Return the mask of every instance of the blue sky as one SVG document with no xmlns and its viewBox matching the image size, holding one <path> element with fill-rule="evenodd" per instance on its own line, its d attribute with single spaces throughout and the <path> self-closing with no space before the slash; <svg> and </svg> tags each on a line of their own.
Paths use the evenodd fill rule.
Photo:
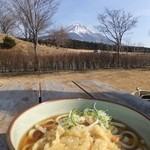
<svg viewBox="0 0 150 150">
<path fill-rule="evenodd" d="M 139 46 L 142 45 L 148 47 L 150 47 L 150 0 L 60 0 L 60 6 L 59 6 L 56 14 L 55 15 L 55 26 L 66 26 L 70 25 L 74 23 L 79 23 L 79 22 L 91 29 L 95 31 L 94 26 L 98 24 L 97 18 L 98 14 L 99 14 L 103 13 L 105 8 L 114 9 L 121 9 L 127 12 L 129 12 L 133 14 L 133 16 L 138 17 L 138 23 L 136 27 L 132 30 L 124 37 L 126 44 L 130 44 Z"/>
</svg>

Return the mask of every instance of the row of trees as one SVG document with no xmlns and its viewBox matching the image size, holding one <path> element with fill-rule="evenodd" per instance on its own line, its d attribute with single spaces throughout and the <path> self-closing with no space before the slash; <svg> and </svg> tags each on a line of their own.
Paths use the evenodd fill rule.
<svg viewBox="0 0 150 150">
<path fill-rule="evenodd" d="M 115 53 L 103 52 L 101 53 L 70 53 L 58 54 L 40 55 L 38 56 L 39 60 L 39 71 L 47 71 L 66 70 L 83 70 L 90 69 L 111 68 L 117 68 L 117 54 Z M 34 71 L 35 62 L 32 55 L 28 55 L 28 54 L 21 51 L 14 51 L 16 52 L 10 51 L 1 51 L 0 54 L 0 71 L 1 73 L 14 72 L 25 72 Z M 122 54 L 121 53 L 120 58 L 121 56 L 120 67 L 127 69 L 134 68 L 146 68 L 150 66 L 150 55 L 139 55 L 135 54 L 131 55 L 127 54 Z"/>
<path fill-rule="evenodd" d="M 97 50 L 104 51 L 116 52 L 117 48 L 117 46 L 115 45 L 110 45 L 102 43 L 96 43 L 83 41 L 75 40 L 65 39 L 67 40 L 62 39 L 63 35 L 62 37 L 58 37 L 56 41 L 55 39 L 50 40 L 52 39 L 44 40 L 39 40 L 39 44 L 43 44 L 49 46 L 54 46 L 67 48 L 76 49 L 82 49 L 91 50 L 95 50 L 95 52 L 99 51 Z M 142 45 L 128 46 L 123 45 L 121 48 L 121 52 L 135 52 L 146 53 L 150 53 L 150 48 L 141 46 Z"/>
</svg>

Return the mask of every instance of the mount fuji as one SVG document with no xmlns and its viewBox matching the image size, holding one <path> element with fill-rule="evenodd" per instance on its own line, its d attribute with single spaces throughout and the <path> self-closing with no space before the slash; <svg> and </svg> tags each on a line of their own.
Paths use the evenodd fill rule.
<svg viewBox="0 0 150 150">
<path fill-rule="evenodd" d="M 92 42 L 95 43 L 99 43 L 110 44 L 110 42 L 106 37 L 101 34 L 97 33 L 95 33 L 82 24 L 78 23 L 76 24 L 74 24 L 68 27 L 67 30 L 68 34 L 71 40 L 72 39 L 82 41 Z"/>
</svg>

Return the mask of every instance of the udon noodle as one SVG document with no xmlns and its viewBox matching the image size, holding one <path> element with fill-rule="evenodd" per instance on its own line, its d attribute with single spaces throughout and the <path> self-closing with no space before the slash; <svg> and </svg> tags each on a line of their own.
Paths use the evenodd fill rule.
<svg viewBox="0 0 150 150">
<path fill-rule="evenodd" d="M 124 124 L 120 122 L 112 120 L 110 116 L 109 116 L 103 111 L 95 109 L 85 109 L 84 111 L 80 112 L 75 109 L 66 114 L 63 114 L 46 119 L 34 125 L 26 134 L 22 139 L 19 146 L 19 150 L 148 150 L 143 140 L 132 130 Z"/>
</svg>

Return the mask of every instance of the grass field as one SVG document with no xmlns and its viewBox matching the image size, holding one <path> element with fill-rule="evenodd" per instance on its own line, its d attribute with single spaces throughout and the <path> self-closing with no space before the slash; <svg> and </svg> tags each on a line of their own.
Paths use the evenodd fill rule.
<svg viewBox="0 0 150 150">
<path fill-rule="evenodd" d="M 63 71 L 51 73 L 42 73 L 38 72 L 17 74 L 4 74 L 0 75 L 0 84 L 3 84 L 9 82 L 31 82 L 56 80 L 59 81 L 80 80 L 84 80 L 88 79 L 99 80 L 107 83 L 111 85 L 116 88 L 126 91 L 131 92 L 135 91 L 136 87 L 140 87 L 144 89 L 150 90 L 150 69 L 145 70 L 143 69 L 134 69 L 130 70 L 116 69 L 99 69 L 101 70 L 73 71 Z M 39 45 L 38 49 L 40 54 L 45 55 L 59 53 L 65 53 L 69 52 L 73 53 L 82 52 L 90 52 L 92 51 L 82 50 L 78 50 L 61 48 L 57 49 L 56 47 L 48 47 L 44 45 Z M 30 53 L 33 53 L 33 45 L 32 43 L 23 41 L 15 38 L 15 40 L 17 44 L 14 48 L 10 49 L 9 51 L 21 50 L 30 54 L 31 55 Z M 7 35 L 1 34 L 0 34 L 0 43 L 3 43 L 3 38 Z M 4 51 L 3 48 L 2 51 Z"/>
<path fill-rule="evenodd" d="M 0 84 L 2 84 L 12 82 L 26 82 L 49 81 L 54 80 L 61 81 L 80 80 L 93 80 L 99 80 L 103 82 L 105 82 L 111 85 L 116 88 L 129 92 L 131 92 L 135 91 L 136 87 L 140 87 L 141 89 L 150 90 L 150 70 L 138 69 L 127 70 L 119 69 L 103 69 L 99 70 L 81 71 L 63 71 L 51 73 L 43 73 L 37 72 L 39 73 L 21 74 L 20 75 L 18 74 L 8 75 L 4 74 L 0 76 Z"/>
</svg>

